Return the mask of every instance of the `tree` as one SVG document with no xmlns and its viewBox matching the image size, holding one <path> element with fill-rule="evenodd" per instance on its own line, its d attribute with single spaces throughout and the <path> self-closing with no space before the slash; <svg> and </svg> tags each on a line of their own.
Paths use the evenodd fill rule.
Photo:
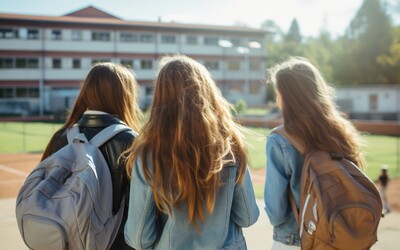
<svg viewBox="0 0 400 250">
<path fill-rule="evenodd" d="M 334 51 L 335 45 L 330 35 L 327 31 L 322 31 L 317 38 L 308 38 L 304 43 L 304 53 L 305 57 L 309 59 L 321 72 L 326 80 L 329 82 L 333 82 L 333 78 L 332 73 L 333 75 L 332 60 L 332 55 Z"/>
<path fill-rule="evenodd" d="M 294 18 L 288 31 L 285 35 L 278 26 L 273 22 L 267 20 L 263 23 L 264 27 L 273 27 L 280 32 L 275 34 L 276 36 L 271 39 L 267 39 L 267 46 L 266 44 L 267 52 L 267 66 L 269 67 L 285 60 L 292 56 L 304 56 L 302 40 L 299 26 L 296 19 Z"/>
<path fill-rule="evenodd" d="M 392 34 L 390 18 L 386 12 L 383 5 L 380 0 L 365 0 L 354 18 L 351 22 L 344 37 L 338 40 L 338 44 L 341 46 L 341 50 L 334 60 L 334 77 L 343 83 L 362 84 L 387 84 L 389 80 L 384 73 L 384 69 L 378 61 L 379 56 L 390 54 L 390 47 L 392 43 Z"/>
<path fill-rule="evenodd" d="M 300 30 L 299 25 L 296 18 L 294 18 L 291 23 L 291 25 L 287 34 L 285 38 L 285 41 L 288 42 L 301 43 L 302 39 L 302 37 L 300 33 Z"/>
<path fill-rule="evenodd" d="M 400 84 L 400 73 L 399 75 L 400 69 L 400 26 L 393 28 L 394 40 L 393 44 L 391 45 L 389 55 L 381 55 L 378 59 L 378 63 L 383 67 L 384 71 L 383 71 L 388 81 L 388 84 Z"/>
</svg>

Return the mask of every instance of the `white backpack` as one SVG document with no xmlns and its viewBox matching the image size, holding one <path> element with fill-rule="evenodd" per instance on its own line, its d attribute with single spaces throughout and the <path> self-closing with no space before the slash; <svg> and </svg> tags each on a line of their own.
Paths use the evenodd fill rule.
<svg viewBox="0 0 400 250">
<path fill-rule="evenodd" d="M 131 129 L 125 125 L 117 124 L 105 128 L 89 141 L 83 133 L 79 133 L 79 128 L 77 124 L 67 131 L 68 144 L 41 162 L 30 174 L 21 188 L 17 197 L 16 212 L 17 223 L 22 237 L 26 245 L 31 249 L 109 249 L 114 240 L 121 224 L 124 207 L 124 200 L 117 214 L 113 215 L 112 210 L 112 182 L 110 173 L 107 163 L 98 147 L 120 132 Z"/>
</svg>

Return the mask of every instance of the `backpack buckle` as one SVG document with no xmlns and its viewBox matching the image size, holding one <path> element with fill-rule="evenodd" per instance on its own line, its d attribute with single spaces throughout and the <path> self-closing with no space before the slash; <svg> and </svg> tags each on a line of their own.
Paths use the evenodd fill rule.
<svg viewBox="0 0 400 250">
<path fill-rule="evenodd" d="M 310 220 L 308 224 L 308 228 L 307 231 L 311 236 L 316 229 L 316 226 L 314 222 L 311 220 Z"/>
</svg>

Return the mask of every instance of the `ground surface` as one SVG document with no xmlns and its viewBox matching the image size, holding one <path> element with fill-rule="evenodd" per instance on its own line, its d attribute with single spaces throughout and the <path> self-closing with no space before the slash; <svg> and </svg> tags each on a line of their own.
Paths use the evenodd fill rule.
<svg viewBox="0 0 400 250">
<path fill-rule="evenodd" d="M 37 165 L 40 160 L 41 154 L 0 154 L 0 199 L 5 198 L 11 198 L 16 197 L 19 189 L 23 183 L 25 179 L 32 169 Z M 394 211 L 400 211 L 400 178 L 392 179 L 389 184 L 388 191 L 388 199 Z M 264 185 L 265 174 L 265 170 L 252 170 L 252 174 L 253 180 L 255 186 L 260 186 Z"/>
</svg>

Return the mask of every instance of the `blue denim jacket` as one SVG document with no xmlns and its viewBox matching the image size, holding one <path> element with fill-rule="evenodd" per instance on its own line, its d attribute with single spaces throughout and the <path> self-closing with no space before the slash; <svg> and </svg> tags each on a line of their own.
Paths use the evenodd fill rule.
<svg viewBox="0 0 400 250">
<path fill-rule="evenodd" d="M 299 196 L 301 172 L 304 159 L 300 153 L 292 146 L 286 138 L 277 133 L 273 133 L 268 136 L 266 147 L 267 161 L 266 176 L 264 194 L 265 209 L 272 225 L 274 228 L 273 239 L 288 245 L 300 245 L 299 230 L 293 214 L 290 202 L 288 198 L 288 188 L 290 188 L 296 202 L 297 208 L 299 208 Z"/>
<path fill-rule="evenodd" d="M 157 217 L 157 211 L 152 190 L 148 185 L 144 177 L 141 160 L 137 159 L 133 167 L 130 194 L 128 218 L 125 227 L 125 239 L 128 245 L 136 249 L 178 249 L 180 250 L 189 249 L 193 250 L 198 249 L 246 249 L 246 243 L 242 231 L 242 227 L 249 227 L 257 221 L 259 214 L 259 210 L 257 206 L 249 170 L 247 169 L 243 185 L 235 184 L 237 170 L 236 166 L 224 167 L 221 178 L 224 185 L 218 190 L 213 214 L 208 214 L 205 209 L 206 217 L 205 222 L 198 221 L 198 225 L 201 233 L 197 233 L 193 225 L 188 223 L 187 207 L 183 205 L 179 208 L 172 208 L 172 217 L 167 214 L 162 214 Z"/>
</svg>

